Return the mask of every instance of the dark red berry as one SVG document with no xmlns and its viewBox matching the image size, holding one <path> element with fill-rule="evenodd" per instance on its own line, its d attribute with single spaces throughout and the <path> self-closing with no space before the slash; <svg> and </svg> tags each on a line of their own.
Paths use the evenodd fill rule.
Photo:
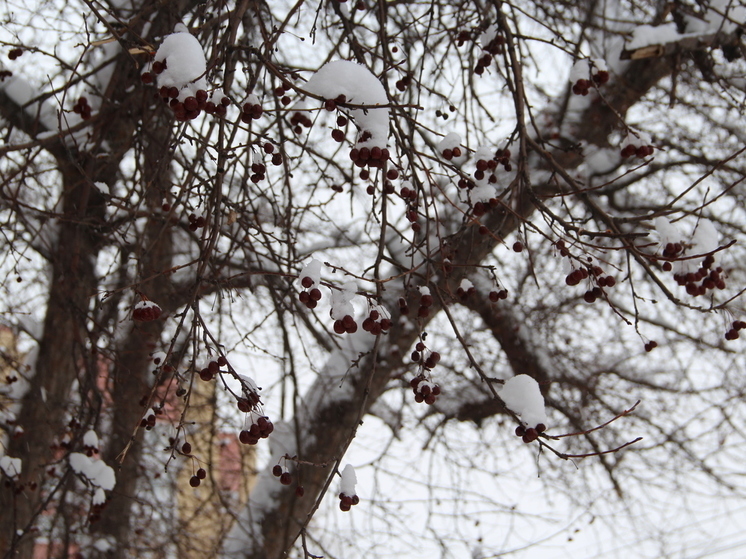
<svg viewBox="0 0 746 559">
<path fill-rule="evenodd" d="M 280 477 L 283 473 L 283 469 L 282 468 L 279 464 L 274 466 L 272 470 L 272 474 L 276 477 Z"/>
</svg>

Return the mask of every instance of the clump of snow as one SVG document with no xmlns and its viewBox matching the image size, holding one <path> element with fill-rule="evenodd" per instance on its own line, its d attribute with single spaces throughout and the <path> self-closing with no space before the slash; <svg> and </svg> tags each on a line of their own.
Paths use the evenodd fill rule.
<svg viewBox="0 0 746 559">
<path fill-rule="evenodd" d="M 431 292 L 429 287 L 427 286 L 419 286 L 418 289 L 421 295 L 423 296 L 427 295 L 431 295 Z"/>
<path fill-rule="evenodd" d="M 162 73 L 158 75 L 158 82 L 159 86 L 175 87 L 180 90 L 179 100 L 183 101 L 187 96 L 195 96 L 198 90 L 207 90 L 207 85 L 205 77 L 206 69 L 206 61 L 203 49 L 198 40 L 186 30 L 185 26 L 180 26 L 181 31 L 169 35 L 164 39 L 153 60 L 155 62 L 165 62 L 166 66 Z"/>
<path fill-rule="evenodd" d="M 83 440 L 83 444 L 85 447 L 89 447 L 93 449 L 98 449 L 99 442 L 99 438 L 94 430 L 90 430 L 85 433 Z"/>
<path fill-rule="evenodd" d="M 463 278 L 460 283 L 459 288 L 465 291 L 465 292 L 474 287 L 473 283 L 468 279 L 467 278 Z"/>
<path fill-rule="evenodd" d="M 692 237 L 692 242 L 693 246 L 692 250 L 692 254 L 707 254 L 715 251 L 718 247 L 718 233 L 712 222 L 706 219 L 701 219 L 697 225 Z"/>
<path fill-rule="evenodd" d="M 92 485 L 103 490 L 112 490 L 116 482 L 114 470 L 103 461 L 97 458 L 91 458 L 81 453 L 70 453 L 69 458 L 70 466 L 76 473 L 86 477 Z"/>
<path fill-rule="evenodd" d="M 623 140 L 622 145 L 631 145 L 635 147 L 647 146 L 652 145 L 652 139 L 649 134 L 641 131 L 631 131 L 627 133 L 624 142 Z"/>
<path fill-rule="evenodd" d="M 666 244 L 678 242 L 682 240 L 683 236 L 680 232 L 677 227 L 664 217 L 660 216 L 654 220 L 654 225 L 661 244 L 660 250 L 663 250 Z"/>
<path fill-rule="evenodd" d="M 312 259 L 303 269 L 299 275 L 301 281 L 305 278 L 309 278 L 313 283 L 312 287 L 318 285 L 320 281 L 320 276 L 322 264 L 318 259 Z"/>
<path fill-rule="evenodd" d="M 112 537 L 107 537 L 105 538 L 100 538 L 93 542 L 92 547 L 101 553 L 105 553 L 114 548 L 114 542 Z"/>
<path fill-rule="evenodd" d="M 699 220 L 689 240 L 685 240 L 687 235 L 683 234 L 680 229 L 663 217 L 659 217 L 653 222 L 660 241 L 659 252 L 662 252 L 669 243 L 681 243 L 684 248 L 683 252 L 679 255 L 681 259 L 673 263 L 673 274 L 687 274 L 696 272 L 700 265 L 700 260 L 695 258 L 686 258 L 691 256 L 711 254 L 719 247 L 719 234 L 712 222 L 704 218 Z M 717 262 L 717 254 L 712 254 L 713 264 Z"/>
<path fill-rule="evenodd" d="M 480 35 L 479 40 L 481 44 L 483 49 L 486 49 L 490 44 L 497 36 L 498 29 L 496 24 L 492 24 Z"/>
<path fill-rule="evenodd" d="M 350 496 L 356 495 L 355 488 L 357 481 L 357 479 L 354 468 L 351 464 L 347 464 L 341 472 L 340 493 Z"/>
<path fill-rule="evenodd" d="M 448 149 L 452 150 L 452 149 L 461 145 L 462 140 L 460 136 L 456 132 L 451 132 L 446 135 L 438 144 L 438 150 L 441 154 L 444 150 Z"/>
<path fill-rule="evenodd" d="M 495 198 L 497 192 L 496 188 L 491 184 L 487 183 L 485 184 L 481 184 L 477 186 L 473 189 L 469 191 L 469 196 L 472 203 L 483 202 L 488 202 L 491 198 Z"/>
<path fill-rule="evenodd" d="M 357 291 L 357 285 L 355 281 L 350 281 L 341 286 L 340 290 L 332 289 L 330 316 L 336 320 L 341 320 L 348 315 L 354 317 L 354 308 L 351 302 L 356 295 Z"/>
<path fill-rule="evenodd" d="M 607 72 L 608 68 L 604 59 L 579 59 L 574 64 L 570 72 L 569 79 L 570 83 L 574 83 L 581 79 L 588 80 L 595 74 L 602 71 Z"/>
<path fill-rule="evenodd" d="M 722 31 L 729 33 L 733 32 L 739 24 L 746 22 L 746 7 L 733 0 L 711 0 L 705 4 L 700 4 L 708 6 L 703 18 L 697 18 L 684 13 L 684 19 L 687 33 L 704 33 Z"/>
<path fill-rule="evenodd" d="M 521 374 L 508 379 L 499 393 L 500 398 L 503 400 L 508 408 L 520 416 L 525 425 L 533 427 L 541 423 L 546 424 L 547 420 L 543 397 L 538 384 L 535 379 L 525 374 Z"/>
<path fill-rule="evenodd" d="M 100 487 L 97 487 L 94 492 L 92 499 L 92 505 L 103 505 L 106 501 L 106 495 L 104 489 Z"/>
<path fill-rule="evenodd" d="M 22 463 L 21 459 L 17 458 L 13 458 L 7 455 L 3 455 L 0 459 L 0 470 L 2 470 L 6 476 L 12 478 L 16 478 L 20 476 L 22 467 Z"/>
<path fill-rule="evenodd" d="M 151 358 L 154 365 L 159 366 L 163 365 L 165 363 L 167 355 L 165 352 L 161 351 L 157 351 L 152 354 Z"/>
<path fill-rule="evenodd" d="M 333 100 L 344 94 L 346 102 L 359 105 L 365 105 L 366 109 L 350 109 L 349 113 L 363 133 L 368 132 L 371 137 L 357 141 L 356 147 L 385 147 L 387 142 L 389 126 L 389 109 L 385 107 L 375 107 L 388 104 L 388 98 L 385 90 L 379 79 L 365 67 L 354 62 L 342 60 L 328 62 L 313 75 L 304 86 L 308 92 Z"/>
<path fill-rule="evenodd" d="M 659 26 L 641 25 L 636 27 L 632 32 L 632 36 L 625 46 L 626 50 L 636 50 L 647 46 L 664 44 L 677 41 L 681 36 L 675 23 L 668 23 Z"/>
<path fill-rule="evenodd" d="M 148 300 L 141 300 L 136 304 L 134 308 L 137 309 L 147 309 L 156 308 L 160 309 L 160 308 L 157 304 L 152 301 Z"/>
</svg>

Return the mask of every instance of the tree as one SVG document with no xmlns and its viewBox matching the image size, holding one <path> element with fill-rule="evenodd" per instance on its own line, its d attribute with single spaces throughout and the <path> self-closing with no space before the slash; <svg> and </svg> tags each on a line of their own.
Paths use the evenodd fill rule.
<svg viewBox="0 0 746 559">
<path fill-rule="evenodd" d="M 414 2 L 90 2 L 40 3 L 32 13 L 5 11 L 0 105 L 5 139 L 2 167 L 3 319 L 13 339 L 5 344 L 2 472 L 0 547 L 7 557 L 29 557 L 46 541 L 49 555 L 164 556 L 193 553 L 258 558 L 333 556 L 347 545 L 369 556 L 406 548 L 407 507 L 385 487 L 405 487 L 421 497 L 428 535 L 414 545 L 458 555 L 474 535 L 461 524 L 489 506 L 492 522 L 520 514 L 494 494 L 490 473 L 539 470 L 546 486 L 564 487 L 571 502 L 586 508 L 595 499 L 633 503 L 693 483 L 727 495 L 741 494 L 743 360 L 738 339 L 743 323 L 744 137 L 736 122 L 743 110 L 742 6 L 726 0 L 699 3 Z M 354 502 L 350 469 L 357 435 L 382 446 L 357 475 L 388 480 L 365 506 L 375 537 L 354 542 L 334 534 L 334 523 Z M 506 551 L 518 540 L 484 537 L 485 556 Z M 452 504 L 449 533 L 439 533 L 441 501 Z M 394 451 L 398 439 L 425 449 L 415 454 Z M 218 520 L 210 538 L 189 527 Z M 525 386 L 508 395 L 512 376 Z M 548 411 L 529 409 L 538 396 Z"/>
</svg>

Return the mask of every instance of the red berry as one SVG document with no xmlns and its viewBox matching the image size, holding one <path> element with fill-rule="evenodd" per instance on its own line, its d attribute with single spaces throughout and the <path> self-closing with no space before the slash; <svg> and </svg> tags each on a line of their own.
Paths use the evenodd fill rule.
<svg viewBox="0 0 746 559">
<path fill-rule="evenodd" d="M 200 478 L 196 476 L 192 476 L 189 482 L 191 487 L 195 488 L 199 486 L 201 482 Z"/>
<path fill-rule="evenodd" d="M 283 472 L 280 477 L 280 481 L 282 485 L 290 485 L 292 482 L 292 475 L 288 472 Z"/>
<path fill-rule="evenodd" d="M 196 473 L 196 476 L 201 480 L 205 479 L 207 475 L 206 470 L 203 468 L 199 468 Z"/>
<path fill-rule="evenodd" d="M 296 487 L 295 492 L 296 496 L 299 497 L 299 498 L 304 496 L 305 490 L 304 492 L 304 487 L 299 485 L 299 486 Z"/>
<path fill-rule="evenodd" d="M 276 477 L 280 477 L 283 473 L 283 469 L 282 468 L 279 464 L 274 466 L 272 470 L 272 474 Z"/>
</svg>

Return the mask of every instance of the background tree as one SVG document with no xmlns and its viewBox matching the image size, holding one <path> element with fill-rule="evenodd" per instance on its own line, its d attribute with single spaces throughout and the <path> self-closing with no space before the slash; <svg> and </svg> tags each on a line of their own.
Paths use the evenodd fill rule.
<svg viewBox="0 0 746 559">
<path fill-rule="evenodd" d="M 13 335 L 5 345 L 0 546 L 7 558 L 72 554 L 139 557 L 190 553 L 244 557 L 428 554 L 490 556 L 543 539 L 514 499 L 538 470 L 548 493 L 592 514 L 610 514 L 621 501 L 629 520 L 643 511 L 666 533 L 661 508 L 677 495 L 741 495 L 743 361 L 738 334 L 743 327 L 744 137 L 737 122 L 743 110 L 742 6 L 728 0 L 706 3 L 408 2 L 84 2 L 39 3 L 32 12 L 5 6 L 0 114 L 3 118 L 2 176 L 3 320 Z M 545 432 L 518 401 L 498 396 L 506 380 L 523 373 L 535 380 L 547 405 Z M 337 482 L 346 461 L 358 465 L 362 503 L 347 517 L 350 478 Z M 221 518 L 209 540 L 189 526 Z"/>
</svg>

